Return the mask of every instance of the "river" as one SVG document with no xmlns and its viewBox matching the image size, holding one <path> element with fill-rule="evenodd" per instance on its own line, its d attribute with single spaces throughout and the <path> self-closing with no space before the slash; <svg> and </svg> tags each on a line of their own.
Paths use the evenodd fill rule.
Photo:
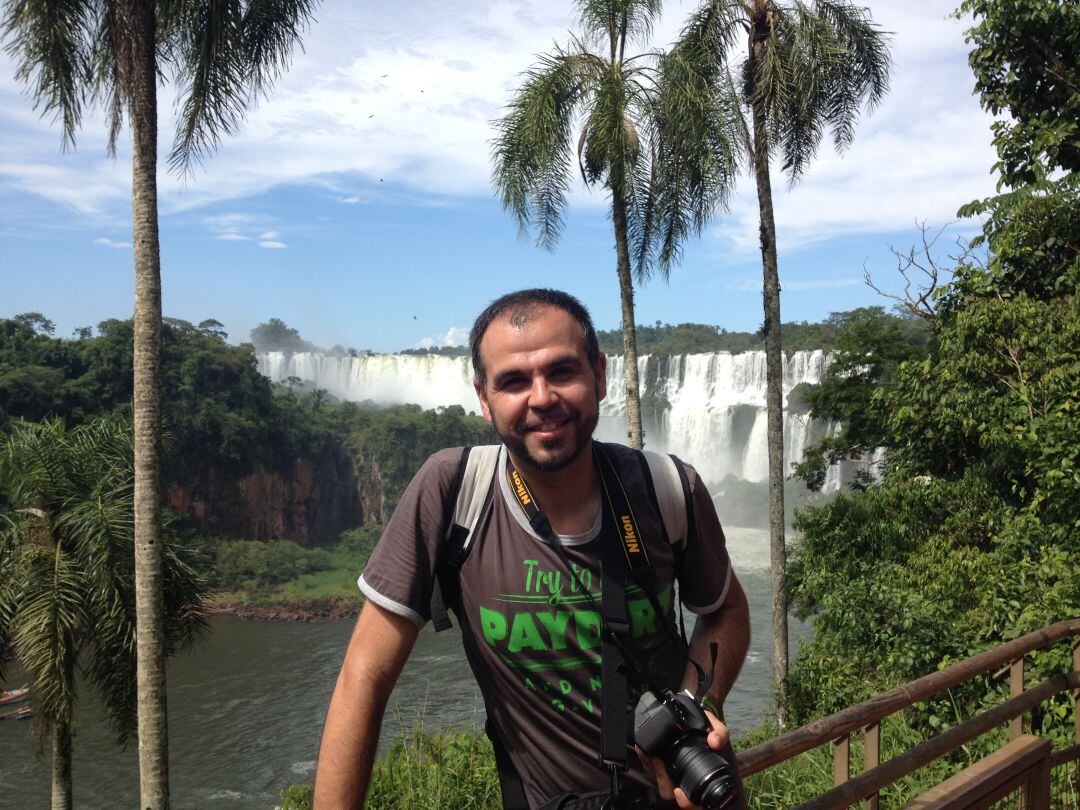
<svg viewBox="0 0 1080 810">
<path fill-rule="evenodd" d="M 312 780 L 322 722 L 353 620 L 300 623 L 246 622 L 224 616 L 214 620 L 208 637 L 195 649 L 170 661 L 168 675 L 171 793 L 175 810 L 240 810 L 273 808 L 283 787 Z M 482 702 L 464 660 L 456 630 L 437 634 L 425 628 L 392 696 L 380 745 L 383 749 L 420 719 L 428 730 L 453 724 L 482 725 Z M 726 713 L 736 735 L 757 725 L 770 707 L 771 645 L 767 532 L 754 529 L 729 529 L 731 553 L 750 602 L 753 639 L 747 661 L 727 703 Z M 120 750 L 92 695 L 84 690 L 77 714 L 73 772 L 75 806 L 90 809 L 137 805 L 137 752 L 134 743 Z M 31 722 L 0 722 L 0 808 L 37 808 L 49 805 L 50 755 L 36 756 Z M 807 628 L 793 621 L 792 637 L 797 641 L 807 635 Z M 22 685 L 11 672 L 4 689 Z"/>
</svg>

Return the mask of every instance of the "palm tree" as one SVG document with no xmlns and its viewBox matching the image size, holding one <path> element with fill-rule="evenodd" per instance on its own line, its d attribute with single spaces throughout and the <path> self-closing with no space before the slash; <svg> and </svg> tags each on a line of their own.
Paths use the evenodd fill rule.
<svg viewBox="0 0 1080 810">
<path fill-rule="evenodd" d="M 52 808 L 72 807 L 71 747 L 77 676 L 100 693 L 103 706 L 123 743 L 136 724 L 135 655 L 136 639 L 134 561 L 131 554 L 133 538 L 133 471 L 131 424 L 119 417 L 106 417 L 69 431 L 58 419 L 40 424 L 16 422 L 0 448 L 0 500 L 5 506 L 0 528 L 0 649 L 11 649 L 28 673 L 41 736 L 52 738 Z M 189 645 L 205 625 L 203 602 L 205 585 L 169 544 L 165 544 L 163 592 L 168 614 L 165 635 L 169 651 Z"/>
<path fill-rule="evenodd" d="M 109 117 L 109 146 L 112 153 L 126 113 L 132 130 L 132 188 L 135 279 L 134 347 L 135 561 L 137 598 L 140 792 L 142 808 L 168 807 L 168 779 L 161 509 L 161 290 L 157 203 L 157 84 L 159 72 L 172 74 L 178 86 L 180 115 L 171 159 L 174 168 L 187 172 L 239 123 L 251 98 L 266 90 L 285 65 L 314 9 L 315 0 L 228 0 L 214 3 L 198 0 L 69 0 L 61 5 L 7 1 L 3 33 L 17 64 L 17 78 L 31 84 L 36 106 L 62 120 L 64 145 L 73 144 L 85 105 L 101 100 Z"/>
<path fill-rule="evenodd" d="M 727 188 L 734 164 L 726 128 L 729 117 L 717 113 L 715 99 L 697 75 L 676 58 L 667 59 L 659 50 L 627 56 L 627 44 L 647 39 L 661 7 L 659 0 L 580 0 L 581 36 L 541 57 L 511 101 L 506 115 L 496 123 L 498 134 L 493 145 L 494 178 L 503 206 L 514 214 L 523 233 L 535 225 L 538 245 L 552 250 L 559 238 L 572 178 L 575 147 L 570 141 L 576 125 L 580 125 L 575 157 L 585 185 L 605 188 L 610 200 L 622 316 L 628 444 L 640 449 L 642 437 L 634 311 L 633 275 L 641 283 L 657 265 L 665 276 L 678 256 L 678 245 L 689 230 L 699 229 L 722 195 L 687 196 L 682 182 L 687 171 L 702 171 L 714 179 L 712 189 Z M 691 161 L 705 156 L 703 152 L 684 149 L 679 132 L 689 132 L 716 145 L 711 154 L 722 158 L 706 166 L 681 164 L 672 155 L 685 153 Z"/>
<path fill-rule="evenodd" d="M 780 695 L 779 708 L 781 726 L 787 692 L 788 652 L 784 497 L 782 384 L 779 284 L 769 158 L 779 153 L 791 185 L 798 181 L 814 157 L 826 129 L 831 130 L 835 147 L 840 151 L 853 141 L 855 125 L 861 106 L 874 107 L 887 93 L 890 65 L 886 35 L 873 24 L 868 11 L 845 0 L 817 0 L 782 3 L 771 0 L 710 0 L 690 18 L 677 46 L 699 59 L 718 96 L 738 98 L 751 114 L 750 126 L 740 117 L 745 151 L 756 181 L 763 266 L 764 330 L 766 351 L 771 554 L 773 598 L 774 670 Z M 746 33 L 747 51 L 736 82 L 727 66 L 740 33 Z"/>
</svg>

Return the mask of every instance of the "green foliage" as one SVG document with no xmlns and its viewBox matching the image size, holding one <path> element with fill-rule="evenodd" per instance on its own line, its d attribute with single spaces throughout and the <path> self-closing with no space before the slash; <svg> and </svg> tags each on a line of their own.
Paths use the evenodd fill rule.
<svg viewBox="0 0 1080 810">
<path fill-rule="evenodd" d="M 818 385 L 809 386 L 800 393 L 813 418 L 841 424 L 840 431 L 806 450 L 803 459 L 795 465 L 795 475 L 805 481 L 809 489 L 819 491 L 824 483 L 828 467 L 844 460 L 859 461 L 872 454 L 876 448 L 891 447 L 892 441 L 888 426 L 889 408 L 875 393 L 879 388 L 893 384 L 899 367 L 903 362 L 922 358 L 926 354 L 929 325 L 919 318 L 888 316 L 881 307 L 866 307 L 849 312 L 830 315 L 829 322 L 837 331 L 830 364 Z M 851 485 L 862 488 L 870 480 L 867 474 L 857 474 Z"/>
<path fill-rule="evenodd" d="M 1075 56 L 1080 50 L 1080 8 L 1076 3 L 1047 0 L 964 0 L 959 13 L 973 15 L 976 24 L 967 32 L 967 41 L 973 45 L 969 59 L 983 107 L 997 117 L 992 127 L 999 160 L 995 168 L 1000 173 L 1001 185 L 1017 186 L 1047 179 L 1056 170 L 1080 172 L 1080 63 Z"/>
<path fill-rule="evenodd" d="M 248 0 L 233 0 L 207 8 L 205 4 L 163 3 L 155 11 L 157 27 L 152 39 L 154 70 L 174 77 L 177 94 L 177 127 L 170 159 L 175 168 L 188 171 L 242 121 L 248 102 L 267 88 L 284 67 L 314 9 L 312 0 L 280 0 L 270 6 Z M 108 121 L 109 151 L 114 152 L 125 113 L 133 113 L 130 40 L 136 36 L 129 17 L 91 2 L 69 2 L 58 8 L 48 4 L 6 4 L 0 25 L 7 50 L 16 65 L 15 77 L 30 86 L 35 108 L 60 120 L 65 143 L 72 144 L 86 108 L 100 103 Z"/>
<path fill-rule="evenodd" d="M 123 742 L 135 726 L 135 612 L 133 534 L 133 468 L 131 427 L 124 418 L 113 416 L 68 430 L 58 419 L 39 424 L 12 423 L 0 447 L 0 621 L 0 673 L 10 651 L 30 676 L 34 703 L 48 722 L 71 723 L 79 676 L 100 694 L 103 706 Z M 189 645 L 205 625 L 203 603 L 205 585 L 190 565 L 184 549 L 168 534 L 163 552 L 166 649 L 169 655 Z"/>
<path fill-rule="evenodd" d="M 389 810 L 436 810 L 440 808 L 461 808 L 465 810 L 499 810 L 502 806 L 501 793 L 491 745 L 485 734 L 472 730 L 451 728 L 432 734 L 426 732 L 418 721 L 411 732 L 396 742 L 374 765 L 365 806 Z M 311 810 L 312 785 L 296 785 L 281 791 L 283 803 L 278 810 Z"/>
<path fill-rule="evenodd" d="M 234 541 L 223 544 L 218 550 L 214 567 L 215 585 L 227 590 L 251 589 L 274 585 L 296 579 L 303 574 L 328 570 L 332 567 L 328 553 L 322 549 L 307 549 L 288 541 L 261 542 L 255 541 Z"/>
<path fill-rule="evenodd" d="M 367 799 L 369 806 L 383 808 L 474 808 L 478 810 L 495 810 L 502 806 L 498 778 L 490 742 L 484 734 L 473 731 L 448 729 L 434 734 L 426 734 L 418 722 L 409 736 L 397 742 L 375 765 Z"/>
<path fill-rule="evenodd" d="M 1051 182 L 1036 182 L 965 209 L 988 214 L 980 242 L 990 249 L 986 264 L 960 264 L 950 283 L 936 293 L 936 312 L 924 355 L 909 358 L 868 378 L 870 426 L 890 452 L 881 482 L 801 514 L 796 525 L 804 535 L 790 566 L 796 610 L 814 617 L 815 637 L 803 650 L 791 676 L 791 711 L 798 721 L 830 711 L 1080 612 L 1080 419 L 1080 304 L 1077 300 L 1078 185 L 1076 172 Z M 906 724 L 917 733 L 932 734 L 999 700 L 1005 686 L 984 679 L 907 712 Z M 973 64 L 989 57 L 982 49 L 1024 31 L 1033 15 L 1073 14 L 1060 3 L 965 3 L 967 9 L 984 15 Z M 1034 728 L 1061 748 L 1073 735 L 1064 695 L 1044 703 L 1031 717 Z M 1025 180 L 1022 159 L 1010 150 L 1032 119 L 1018 114 L 1016 128 L 1003 124 L 997 128 L 1003 185 Z M 1036 683 L 1069 665 L 1069 650 L 1060 645 L 1029 656 L 1028 677 Z M 1048 53 L 1036 36 L 1023 46 L 1038 53 L 1009 55 L 1021 73 Z M 859 426 L 857 408 L 841 419 Z M 969 747 L 976 754 L 991 744 L 984 741 Z M 1061 32 L 1044 32 L 1051 41 Z"/>
<path fill-rule="evenodd" d="M 274 810 L 311 810 L 313 801 L 314 786 L 310 784 L 305 785 L 295 785 L 282 789 L 280 793 L 281 804 L 276 806 Z"/>
<path fill-rule="evenodd" d="M 366 519 L 375 523 L 385 523 L 409 481 L 430 454 L 441 448 L 495 443 L 496 437 L 489 423 L 479 417 L 466 414 L 463 408 L 455 405 L 426 411 L 416 405 L 397 406 L 385 409 L 364 408 L 351 403 L 344 403 L 336 408 L 330 418 L 347 437 L 347 443 L 365 480 L 378 482 L 378 497 L 365 502 Z"/>
</svg>

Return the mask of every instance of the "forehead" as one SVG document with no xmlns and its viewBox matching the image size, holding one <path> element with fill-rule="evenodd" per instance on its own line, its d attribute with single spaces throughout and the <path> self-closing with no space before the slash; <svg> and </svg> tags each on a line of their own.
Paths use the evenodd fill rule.
<svg viewBox="0 0 1080 810">
<path fill-rule="evenodd" d="M 494 366 L 531 360 L 541 362 L 547 356 L 579 354 L 582 358 L 586 358 L 585 335 L 584 328 L 568 313 L 561 309 L 548 306 L 539 306 L 524 310 L 513 311 L 493 320 L 485 333 L 480 346 L 480 352 L 486 368 L 490 372 Z"/>
</svg>

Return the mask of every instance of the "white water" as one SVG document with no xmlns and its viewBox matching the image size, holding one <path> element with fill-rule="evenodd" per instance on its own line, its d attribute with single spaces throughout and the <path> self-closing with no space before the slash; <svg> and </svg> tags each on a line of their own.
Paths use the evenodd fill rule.
<svg viewBox="0 0 1080 810">
<path fill-rule="evenodd" d="M 638 359 L 646 447 L 675 454 L 693 463 L 707 483 L 717 483 L 729 476 L 755 484 L 768 480 L 765 396 L 766 365 L 764 351 L 733 354 L 726 352 L 674 356 L 652 360 L 647 355 Z M 317 353 L 268 352 L 257 355 L 259 371 L 277 383 L 294 376 L 345 401 L 369 401 L 381 405 L 416 403 L 427 409 L 455 404 L 474 414 L 480 412 L 472 385 L 470 358 L 429 355 L 392 355 L 346 356 Z M 799 351 L 785 357 L 782 388 L 785 406 L 785 469 L 800 458 L 806 446 L 828 432 L 829 426 L 787 411 L 787 396 L 798 383 L 818 383 L 828 361 L 822 351 Z M 623 357 L 612 356 L 608 368 L 608 394 L 601 407 L 600 438 L 614 441 L 625 437 L 625 394 Z M 824 492 L 833 492 L 840 486 L 840 470 L 830 469 Z"/>
</svg>

